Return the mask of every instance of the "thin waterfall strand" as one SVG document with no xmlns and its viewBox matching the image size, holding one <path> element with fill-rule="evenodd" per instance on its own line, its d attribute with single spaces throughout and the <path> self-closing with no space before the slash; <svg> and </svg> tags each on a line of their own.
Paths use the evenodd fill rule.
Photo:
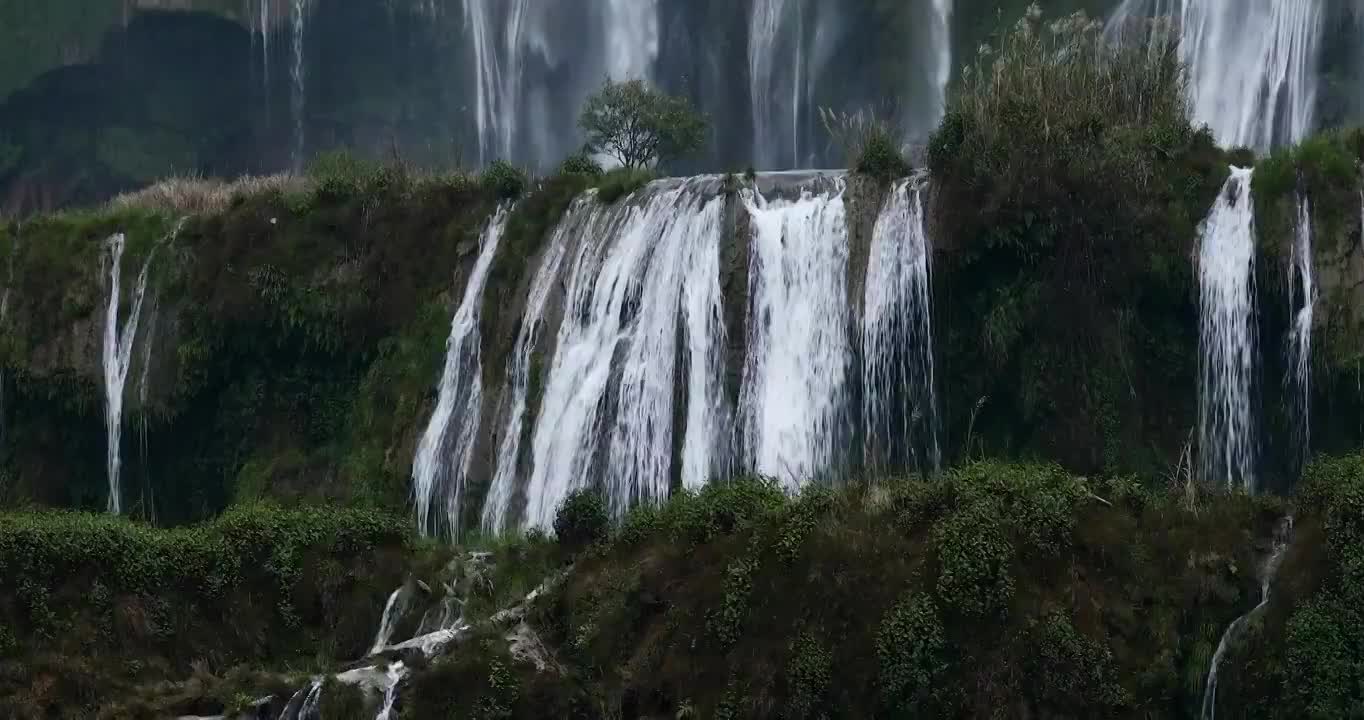
<svg viewBox="0 0 1364 720">
<path fill-rule="evenodd" d="M 1251 191 L 1252 170 L 1233 168 L 1210 214 L 1200 227 L 1199 268 L 1200 338 L 1199 416 L 1198 423 L 1200 479 L 1208 486 L 1239 487 L 1255 492 L 1256 430 L 1252 396 L 1258 348 L 1255 327 L 1255 297 L 1254 218 Z"/>
<path fill-rule="evenodd" d="M 292 25 L 291 106 L 293 129 L 291 153 L 291 161 L 294 172 L 301 172 L 303 168 L 306 137 L 305 117 L 307 98 L 307 84 L 305 48 L 306 31 L 309 9 L 309 0 L 293 0 L 292 9 Z"/>
<path fill-rule="evenodd" d="M 388 645 L 399 621 L 407 609 L 408 592 L 406 583 L 389 595 L 381 615 L 380 627 L 371 646 L 369 654 L 373 655 L 382 652 Z"/>
<path fill-rule="evenodd" d="M 905 180 L 895 183 L 874 228 L 868 266 L 862 325 L 863 460 L 870 468 L 912 463 L 936 472 L 941 462 L 934 368 L 929 262 L 930 244 L 926 234 L 920 183 Z"/>
<path fill-rule="evenodd" d="M 749 287 L 749 333 L 741 405 L 743 447 L 749 470 L 780 479 L 789 491 L 831 469 L 839 452 L 843 433 L 850 317 L 846 292 L 848 254 L 843 181 L 839 178 L 836 189 L 815 194 L 806 190 L 798 200 L 767 200 L 754 192 L 743 192 L 743 201 L 752 219 L 753 230 Z"/>
<path fill-rule="evenodd" d="M 146 287 L 152 254 L 148 255 L 138 276 L 132 299 L 132 306 L 121 330 L 118 323 L 121 287 L 121 263 L 126 241 L 125 236 L 119 232 L 107 240 L 110 292 L 105 321 L 102 351 L 103 374 L 106 398 L 106 433 L 107 447 L 106 468 L 109 485 L 108 511 L 116 515 L 122 512 L 120 477 L 121 465 L 121 433 L 125 383 L 129 369 Z"/>
<path fill-rule="evenodd" d="M 1200 720 L 1216 720 L 1216 702 L 1220 665 L 1231 643 L 1239 634 L 1248 621 L 1265 608 L 1270 599 L 1270 590 L 1292 538 L 1293 522 L 1291 516 L 1282 520 L 1276 529 L 1273 548 L 1260 572 L 1261 588 L 1261 600 L 1252 610 L 1233 621 L 1222 636 L 1211 660 L 1202 698 Z"/>
<path fill-rule="evenodd" d="M 413 465 L 413 490 L 419 531 L 425 534 L 447 534 L 454 536 L 459 532 L 468 472 L 479 422 L 482 393 L 481 368 L 481 340 L 478 330 L 484 287 L 490 267 L 500 243 L 509 213 L 500 208 L 483 231 L 479 256 L 470 275 L 461 303 L 453 318 L 436 406 L 420 441 Z M 434 513 L 443 509 L 443 516 Z"/>
<path fill-rule="evenodd" d="M 1294 244 L 1290 256 L 1290 302 L 1297 302 L 1296 307 L 1290 306 L 1291 324 L 1289 332 L 1288 361 L 1294 406 L 1294 451 L 1298 471 L 1304 466 L 1311 452 L 1311 416 L 1310 412 L 1312 335 L 1315 305 L 1317 297 L 1313 257 L 1313 238 L 1310 200 L 1305 197 L 1298 197 Z"/>
<path fill-rule="evenodd" d="M 496 469 L 482 512 L 482 528 L 493 535 L 501 533 L 507 526 L 518 473 L 536 346 L 544 329 L 545 311 L 568 252 L 570 241 L 594 215 L 597 205 L 594 193 L 589 193 L 576 200 L 556 227 L 537 271 L 531 283 L 507 374 L 504 397 L 510 392 L 505 423 L 500 432 Z"/>
</svg>

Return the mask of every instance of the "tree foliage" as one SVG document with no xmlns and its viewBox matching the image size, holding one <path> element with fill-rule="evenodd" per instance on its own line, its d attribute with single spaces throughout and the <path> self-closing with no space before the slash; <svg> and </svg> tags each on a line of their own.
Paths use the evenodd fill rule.
<svg viewBox="0 0 1364 720">
<path fill-rule="evenodd" d="M 590 151 L 612 157 L 629 169 L 651 167 L 697 150 L 704 144 L 708 129 L 708 119 L 696 110 L 686 98 L 670 96 L 647 86 L 641 79 L 618 82 L 608 79 L 600 90 L 586 101 L 579 122 L 587 137 L 587 147 Z"/>
</svg>

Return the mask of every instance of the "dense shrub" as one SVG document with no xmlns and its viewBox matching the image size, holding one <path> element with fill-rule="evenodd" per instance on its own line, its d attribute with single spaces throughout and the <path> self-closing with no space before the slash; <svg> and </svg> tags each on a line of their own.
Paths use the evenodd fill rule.
<svg viewBox="0 0 1364 720">
<path fill-rule="evenodd" d="M 1032 13 L 980 54 L 965 72 L 927 149 L 933 185 L 932 202 L 942 261 L 935 269 L 947 294 L 937 304 L 950 309 L 946 338 L 948 405 L 966 408 L 982 403 L 981 414 L 958 413 L 953 437 L 964 437 L 967 422 L 987 453 L 1035 452 L 1084 473 L 1157 471 L 1165 458 L 1177 456 L 1194 409 L 1187 394 L 1170 390 L 1195 386 L 1196 316 L 1186 303 L 1194 289 L 1188 249 L 1229 168 L 1209 132 L 1191 126 L 1177 49 L 1170 43 L 1116 45 L 1105 40 L 1101 24 L 1080 14 L 1046 24 Z"/>
<path fill-rule="evenodd" d="M 597 197 L 602 203 L 612 204 L 642 188 L 655 178 L 652 170 L 644 169 L 618 168 L 608 172 L 596 181 L 598 192 Z"/>
<path fill-rule="evenodd" d="M 498 160 L 490 164 L 482 173 L 480 177 L 480 182 L 487 191 L 504 200 L 513 200 L 519 197 L 524 193 L 528 183 L 526 173 L 509 162 Z"/>
<path fill-rule="evenodd" d="M 604 171 L 601 165 L 595 160 L 591 154 L 584 150 L 569 155 L 561 164 L 558 172 L 562 175 L 581 175 L 593 178 L 598 178 L 602 176 Z"/>
<path fill-rule="evenodd" d="M 868 137 L 856 161 L 856 171 L 883 181 L 889 181 L 908 175 L 911 169 L 908 162 L 904 159 L 898 144 L 886 129 L 878 129 Z"/>
<path fill-rule="evenodd" d="M 554 522 L 554 529 L 560 543 L 568 549 L 575 550 L 583 548 L 606 538 L 609 531 L 610 521 L 604 500 L 599 492 L 589 489 L 572 492 L 558 510 Z"/>
</svg>

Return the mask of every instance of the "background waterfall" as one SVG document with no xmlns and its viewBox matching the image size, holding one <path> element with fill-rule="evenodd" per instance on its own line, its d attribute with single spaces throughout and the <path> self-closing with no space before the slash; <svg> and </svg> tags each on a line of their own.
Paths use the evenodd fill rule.
<svg viewBox="0 0 1364 720">
<path fill-rule="evenodd" d="M 1255 325 L 1254 209 L 1251 194 L 1252 170 L 1233 168 L 1201 230 L 1198 260 L 1200 348 L 1198 437 L 1199 441 L 1199 477 L 1207 486 L 1240 487 L 1252 492 L 1256 489 L 1255 465 L 1257 444 L 1253 394 L 1258 349 Z"/>
<path fill-rule="evenodd" d="M 125 236 L 119 232 L 108 239 L 109 296 L 105 321 L 102 350 L 103 375 L 106 399 L 106 434 L 107 446 L 106 469 L 109 486 L 108 511 L 115 514 L 122 513 L 120 476 L 122 463 L 121 448 L 121 436 L 125 381 L 130 368 L 134 343 L 137 335 L 152 255 L 148 255 L 137 278 L 132 297 L 132 305 L 121 330 L 119 326 L 119 313 L 121 294 L 121 264 L 126 242 Z"/>
<path fill-rule="evenodd" d="M 1262 151 L 1278 144 L 1300 141 L 1314 129 L 1318 83 L 1318 61 L 1321 49 L 1325 0 L 1246 0 L 1234 3 L 1217 0 L 1124 0 L 1109 25 L 1120 30 L 1134 19 L 1152 16 L 1169 16 L 1177 25 L 1180 58 L 1189 68 L 1191 110 L 1197 122 L 1209 124 L 1220 144 L 1230 147 L 1248 146 Z"/>
<path fill-rule="evenodd" d="M 862 409 L 864 461 L 869 467 L 912 464 L 935 471 L 940 466 L 939 425 L 935 390 L 931 306 L 930 261 L 931 248 L 925 228 L 921 183 L 905 179 L 894 185 L 875 226 L 868 265 L 862 325 Z"/>
<path fill-rule="evenodd" d="M 292 169 L 299 173 L 303 168 L 306 145 L 307 74 L 305 47 L 306 34 L 309 11 L 309 0 L 293 0 L 291 22 L 292 33 L 291 58 L 292 62 L 290 74 L 292 84 L 291 88 L 290 103 L 293 125 L 291 152 Z"/>
<path fill-rule="evenodd" d="M 1295 469 L 1299 473 L 1311 456 L 1311 369 L 1313 324 L 1317 293 L 1313 255 L 1313 235 L 1310 199 L 1298 197 L 1294 242 L 1291 247 L 1289 274 L 1290 320 L 1288 350 L 1288 368 L 1293 406 Z"/>
<path fill-rule="evenodd" d="M 421 439 L 413 465 L 413 489 L 419 530 L 424 533 L 456 535 L 459 531 L 469 465 L 478 428 L 482 398 L 481 363 L 481 339 L 478 332 L 479 314 L 483 299 L 483 289 L 507 221 L 508 211 L 500 209 L 482 233 L 481 250 L 452 323 L 436 407 Z M 442 506 L 445 515 L 432 515 L 433 509 Z"/>
<path fill-rule="evenodd" d="M 849 312 L 846 289 L 848 253 L 843 180 L 839 177 L 830 191 L 804 192 L 797 200 L 769 199 L 748 191 L 743 198 L 753 224 L 750 282 L 749 337 L 741 405 L 743 444 L 749 469 L 779 479 L 792 490 L 830 470 L 846 440 L 846 387 L 849 353 Z"/>
</svg>

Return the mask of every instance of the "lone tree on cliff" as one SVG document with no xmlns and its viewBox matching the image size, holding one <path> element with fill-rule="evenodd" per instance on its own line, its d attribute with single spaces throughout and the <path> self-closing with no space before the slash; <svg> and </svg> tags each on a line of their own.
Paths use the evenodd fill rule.
<svg viewBox="0 0 1364 720">
<path fill-rule="evenodd" d="M 617 82 L 608 78 L 603 87 L 586 100 L 579 121 L 580 126 L 587 135 L 587 150 L 615 158 L 627 169 L 646 168 L 684 155 L 700 148 L 704 143 L 708 127 L 707 118 L 695 110 L 686 98 L 670 96 L 647 86 L 641 79 Z"/>
</svg>

